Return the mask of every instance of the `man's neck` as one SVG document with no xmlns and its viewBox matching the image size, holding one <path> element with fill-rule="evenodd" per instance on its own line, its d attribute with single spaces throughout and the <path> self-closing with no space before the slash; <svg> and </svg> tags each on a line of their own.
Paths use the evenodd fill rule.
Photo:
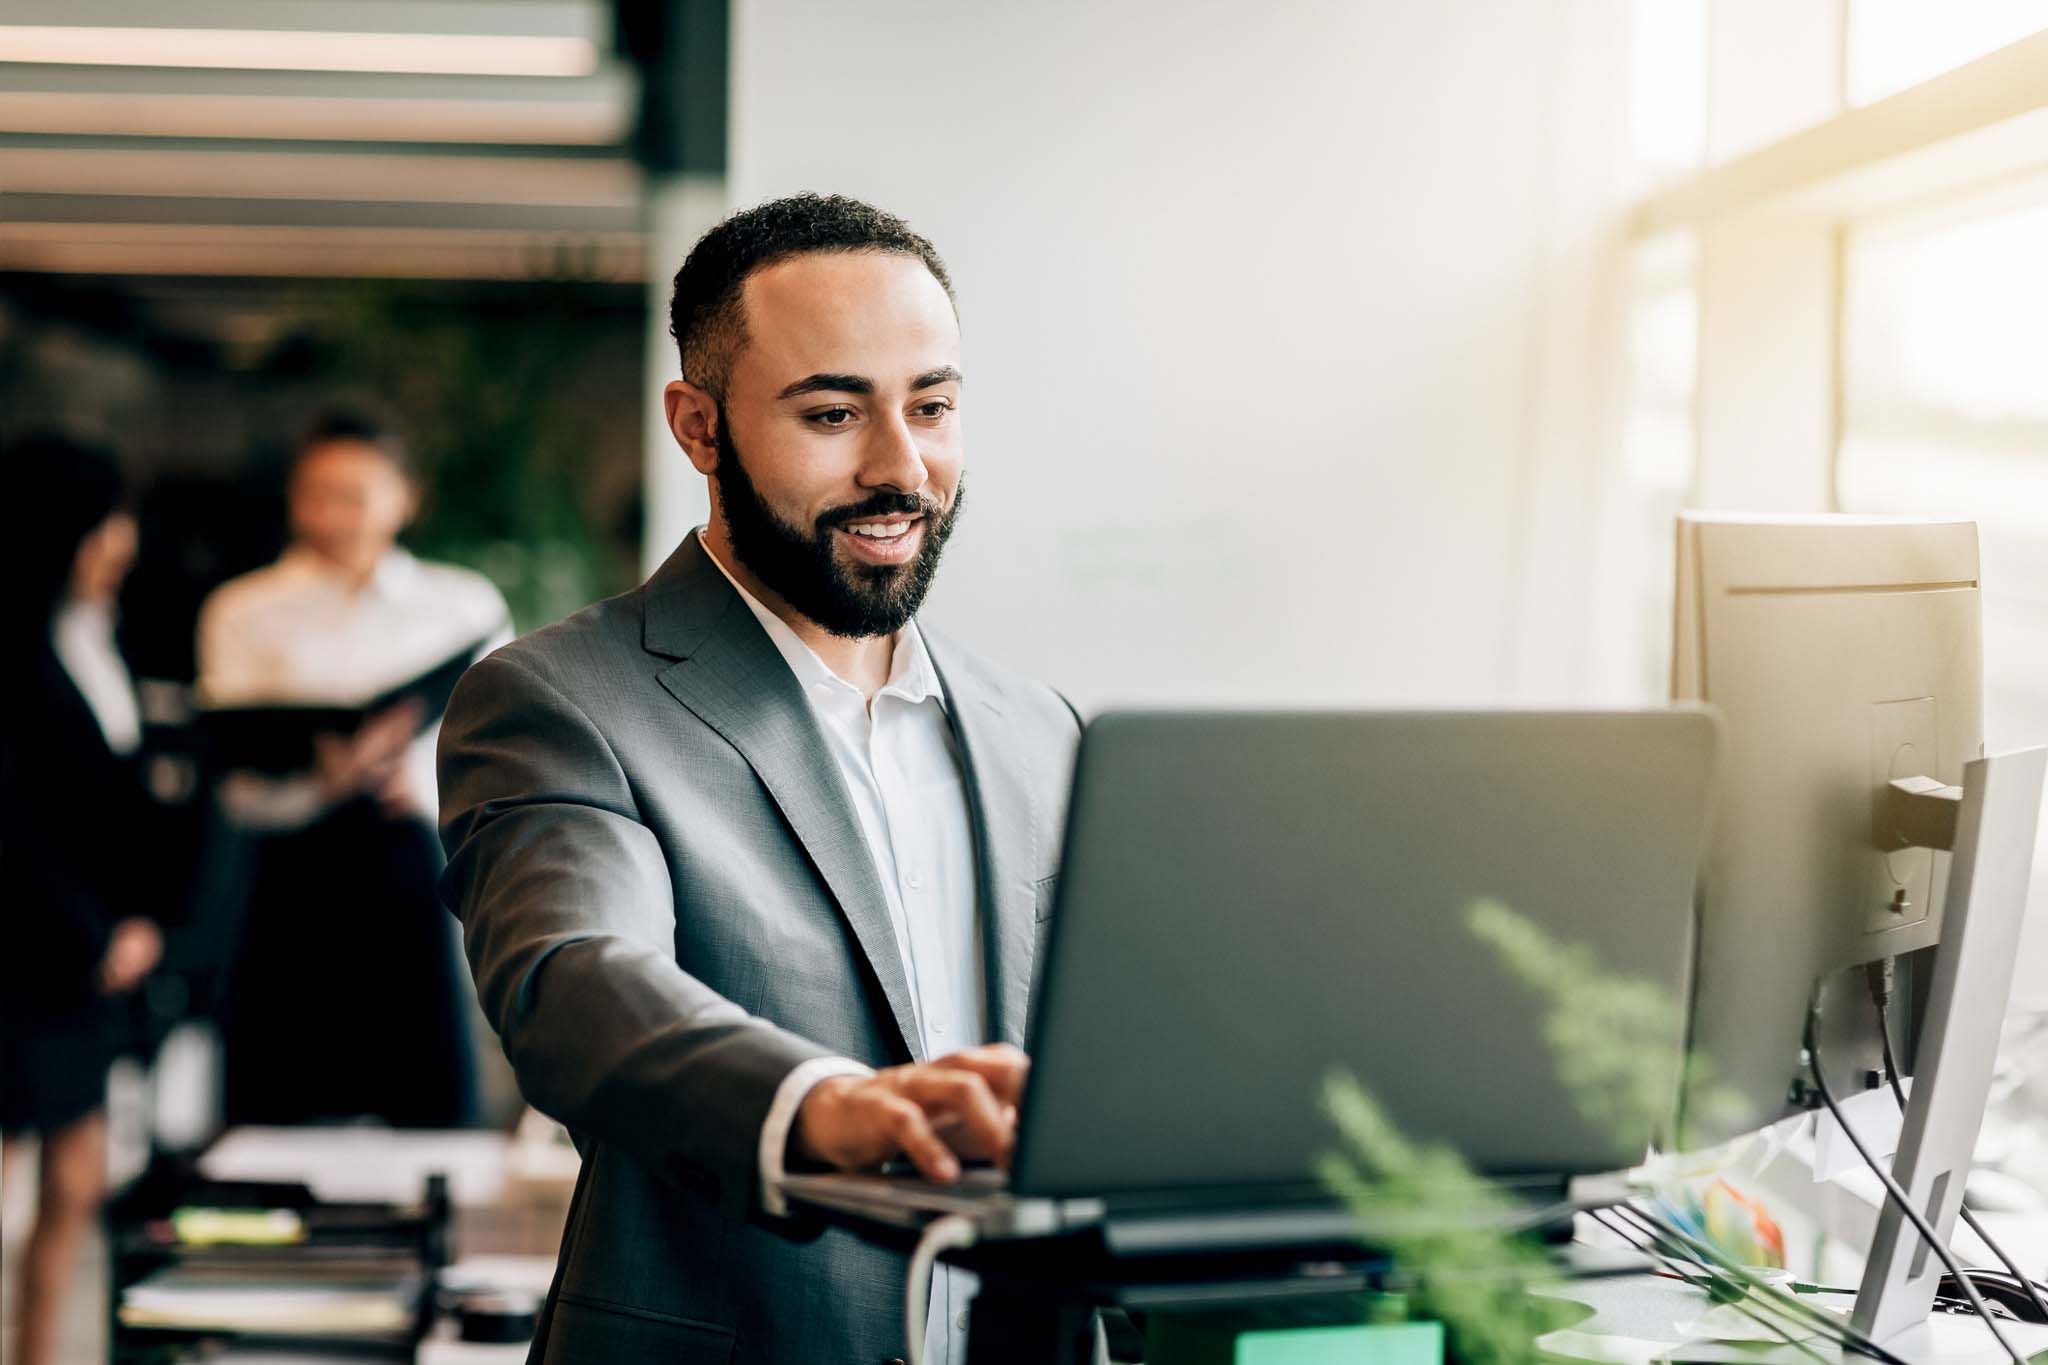
<svg viewBox="0 0 2048 1365">
<path fill-rule="evenodd" d="M 736 556 L 722 520 L 713 519 L 702 537 L 707 551 L 769 611 L 784 623 L 828 668 L 871 698 L 887 683 L 893 662 L 896 639 L 893 635 L 853 639 L 833 634 L 791 606 Z"/>
<path fill-rule="evenodd" d="M 321 566 L 341 580 L 353 592 L 360 592 L 372 581 L 385 552 L 362 558 L 351 556 L 337 556 L 308 541 L 302 541 L 298 544 Z"/>
</svg>

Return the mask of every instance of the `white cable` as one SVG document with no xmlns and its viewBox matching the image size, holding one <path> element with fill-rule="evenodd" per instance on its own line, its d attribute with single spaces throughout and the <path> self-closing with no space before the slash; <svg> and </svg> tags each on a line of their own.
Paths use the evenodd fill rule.
<svg viewBox="0 0 2048 1365">
<path fill-rule="evenodd" d="M 941 1252 L 970 1247 L 978 1240 L 978 1228 L 972 1220 L 961 1214 L 949 1214 L 936 1219 L 925 1227 L 909 1261 L 905 1298 L 905 1328 L 908 1341 L 907 1365 L 925 1365 L 925 1333 L 931 1280 Z"/>
</svg>

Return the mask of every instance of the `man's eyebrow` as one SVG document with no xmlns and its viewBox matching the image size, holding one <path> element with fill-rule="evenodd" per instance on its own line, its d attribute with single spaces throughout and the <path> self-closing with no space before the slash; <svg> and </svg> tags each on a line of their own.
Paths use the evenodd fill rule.
<svg viewBox="0 0 2048 1365">
<path fill-rule="evenodd" d="M 910 388 L 913 392 L 949 382 L 962 382 L 962 375 L 956 367 L 945 366 L 922 373 L 911 381 Z"/>
<path fill-rule="evenodd" d="M 805 394 L 823 392 L 839 392 L 863 395 L 873 394 L 875 387 L 874 382 L 866 377 L 850 374 L 814 373 L 785 387 L 777 396 L 778 401 Z"/>
</svg>

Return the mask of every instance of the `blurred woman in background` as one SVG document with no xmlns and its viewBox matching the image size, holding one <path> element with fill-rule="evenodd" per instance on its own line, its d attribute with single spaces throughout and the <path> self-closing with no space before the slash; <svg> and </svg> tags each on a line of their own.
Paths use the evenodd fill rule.
<svg viewBox="0 0 2048 1365">
<path fill-rule="evenodd" d="M 136 524 L 124 509 L 118 466 L 107 454 L 55 437 L 25 440 L 5 452 L 4 608 L 9 697 L 0 744 L 0 989 L 0 1123 L 7 1183 L 14 1181 L 30 1133 L 41 1137 L 37 1214 L 20 1259 L 17 1361 L 37 1365 L 52 1359 L 62 1298 L 107 1183 L 106 1081 L 121 1036 L 117 998 L 137 988 L 162 957 L 163 938 L 150 912 L 158 817 L 136 762 L 142 728 L 134 686 L 115 642 L 115 600 L 136 552 Z"/>
<path fill-rule="evenodd" d="M 320 735 L 311 769 L 277 776 L 247 769 L 227 774 L 219 789 L 225 811 L 259 840 L 248 918 L 223 1020 L 224 1109 L 227 1123 L 296 1123 L 372 1116 L 400 1126 L 459 1127 L 477 1117 L 466 977 L 457 959 L 454 920 L 439 904 L 433 720 L 414 703 L 397 703 L 368 716 L 353 733 Z M 198 687 L 204 707 L 362 706 L 451 658 L 509 639 L 507 606 L 492 583 L 468 569 L 419 561 L 396 544 L 419 502 L 406 452 L 392 429 L 361 409 L 333 409 L 316 418 L 299 445 L 287 491 L 293 541 L 275 564 L 222 585 L 205 603 L 198 625 Z"/>
</svg>

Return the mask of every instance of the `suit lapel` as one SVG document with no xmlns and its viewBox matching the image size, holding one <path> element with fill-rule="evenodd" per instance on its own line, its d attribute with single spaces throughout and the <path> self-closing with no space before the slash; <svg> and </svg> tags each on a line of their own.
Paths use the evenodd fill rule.
<svg viewBox="0 0 2048 1365">
<path fill-rule="evenodd" d="M 884 893 L 848 791 L 794 675 L 747 608 L 692 535 L 646 586 L 644 639 L 650 651 L 677 660 L 657 676 L 665 689 L 742 754 L 764 785 L 834 897 L 879 984 L 908 1053 L 920 1061 L 925 1056 Z"/>
<path fill-rule="evenodd" d="M 1031 803 L 1030 754 L 1016 742 L 1003 712 L 1001 690 L 965 657 L 925 629 L 925 640 L 946 692 L 948 715 L 961 756 L 971 809 L 979 875 L 991 1039 L 1024 1045 L 1035 942 L 1035 870 L 1039 865 L 1037 834 Z"/>
</svg>

